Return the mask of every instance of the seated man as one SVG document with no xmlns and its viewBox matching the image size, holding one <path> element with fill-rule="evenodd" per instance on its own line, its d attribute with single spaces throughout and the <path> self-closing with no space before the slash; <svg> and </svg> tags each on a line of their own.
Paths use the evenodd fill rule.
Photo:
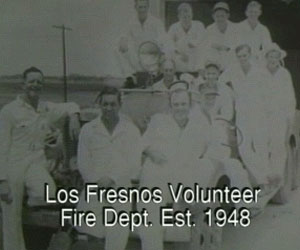
<svg viewBox="0 0 300 250">
<path fill-rule="evenodd" d="M 124 35 L 120 39 L 118 49 L 116 56 L 120 66 L 123 75 L 128 76 L 133 74 L 137 72 L 144 71 L 140 64 L 138 52 L 141 45 L 145 42 L 152 42 L 158 45 L 163 50 L 163 41 L 165 34 L 165 30 L 162 22 L 157 18 L 151 15 L 149 10 L 150 8 L 150 0 L 134 0 L 135 5 L 136 15 L 128 23 L 128 27 Z"/>
<path fill-rule="evenodd" d="M 78 166 L 85 183 L 97 183 L 100 188 L 107 188 L 112 187 L 116 189 L 120 187 L 131 187 L 131 180 L 137 176 L 139 171 L 141 155 L 139 142 L 140 134 L 138 130 L 132 122 L 127 118 L 119 113 L 121 106 L 121 96 L 119 91 L 115 88 L 109 87 L 105 87 L 99 95 L 99 103 L 101 110 L 101 116 L 90 122 L 84 125 L 80 134 L 78 150 Z M 118 211 L 130 211 L 131 207 L 130 203 L 121 204 L 121 203 L 110 204 L 106 202 L 100 203 L 97 199 L 91 200 L 88 204 L 84 200 L 84 193 L 77 208 L 81 210 L 92 211 L 96 214 L 98 222 L 96 226 L 91 228 L 85 225 L 77 228 L 79 231 L 98 238 L 105 238 L 105 250 L 124 250 L 127 243 L 129 232 L 129 228 L 118 225 L 105 228 L 102 224 L 102 209 L 106 206 L 112 206 Z"/>
<path fill-rule="evenodd" d="M 232 150 L 235 146 L 229 136 L 233 136 L 231 122 L 233 121 L 234 113 L 234 108 L 232 94 L 230 88 L 226 85 L 218 82 L 221 71 L 220 67 L 217 63 L 211 62 L 207 62 L 205 66 L 205 83 L 199 86 L 199 90 L 202 96 L 201 107 L 204 113 L 208 116 L 211 123 L 211 133 L 210 144 L 205 156 L 206 157 L 218 161 L 224 165 L 227 174 L 231 182 L 231 187 L 235 187 L 241 190 L 247 187 L 251 187 L 249 180 L 247 171 L 243 167 L 239 160 L 231 158 Z M 246 205 L 244 204 L 238 204 L 238 208 Z"/>
<path fill-rule="evenodd" d="M 168 91 L 169 87 L 176 81 L 177 81 L 176 72 L 176 66 L 174 61 L 170 59 L 165 59 L 161 64 L 161 71 L 163 75 L 163 79 L 153 85 L 152 88 L 155 91 Z"/>
<path fill-rule="evenodd" d="M 187 3 L 181 3 L 178 8 L 178 17 L 179 21 L 173 24 L 170 28 L 168 32 L 168 38 L 170 42 L 171 47 L 173 51 L 174 57 L 177 67 L 177 71 L 182 72 L 198 72 L 202 67 L 200 59 L 200 53 L 203 52 L 204 40 L 206 33 L 204 25 L 199 21 L 193 20 L 193 11 L 191 6 Z"/>
<path fill-rule="evenodd" d="M 214 23 L 207 27 L 207 31 L 205 56 L 207 59 L 219 61 L 223 68 L 228 67 L 235 58 L 234 55 L 234 50 L 237 40 L 237 25 L 229 20 L 230 16 L 230 9 L 228 4 L 224 2 L 217 2 L 213 8 L 212 15 Z"/>
<path fill-rule="evenodd" d="M 192 107 L 191 95 L 187 90 L 187 84 L 184 82 L 179 82 L 170 87 L 170 113 L 153 115 L 148 128 L 143 137 L 143 142 L 144 154 L 146 158 L 141 174 L 141 186 L 150 188 L 155 187 L 161 188 L 163 195 L 163 202 L 159 204 L 149 203 L 151 204 L 138 204 L 139 211 L 146 207 L 149 213 L 149 221 L 153 221 L 153 226 L 149 228 L 139 228 L 140 235 L 143 250 L 163 250 L 163 240 L 164 232 L 162 227 L 159 223 L 159 211 L 160 207 L 171 201 L 167 184 L 171 183 L 175 185 L 182 183 L 186 186 L 192 186 L 200 180 L 200 175 L 204 176 L 208 175 L 209 169 L 213 169 L 209 160 L 201 159 L 205 153 L 209 143 L 207 136 L 209 129 L 209 124 L 207 120 L 204 116 L 192 116 L 190 111 Z"/>
<path fill-rule="evenodd" d="M 78 122 L 79 107 L 73 103 L 58 104 L 40 101 L 39 97 L 43 86 L 43 75 L 42 71 L 32 66 L 23 73 L 24 85 L 23 84 L 24 93 L 15 100 L 3 107 L 0 113 L 0 194 L 3 219 L 4 250 L 13 250 L 11 249 L 25 250 L 22 226 L 22 209 L 24 192 L 26 187 L 29 196 L 28 205 L 37 205 L 44 204 L 44 186 L 47 182 L 51 188 L 51 195 L 55 195 L 55 185 L 47 170 L 47 162 L 44 150 L 47 145 L 55 140 L 53 133 L 54 129 L 54 123 L 64 116 L 69 115 L 71 119 L 71 123 Z"/>
</svg>

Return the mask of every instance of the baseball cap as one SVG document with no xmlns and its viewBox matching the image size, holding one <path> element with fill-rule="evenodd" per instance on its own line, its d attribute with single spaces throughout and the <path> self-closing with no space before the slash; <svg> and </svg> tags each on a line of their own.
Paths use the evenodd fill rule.
<svg viewBox="0 0 300 250">
<path fill-rule="evenodd" d="M 219 2 L 215 4 L 213 8 L 213 12 L 218 11 L 216 10 L 222 9 L 227 11 L 230 12 L 230 10 L 229 5 L 225 2 Z"/>
</svg>

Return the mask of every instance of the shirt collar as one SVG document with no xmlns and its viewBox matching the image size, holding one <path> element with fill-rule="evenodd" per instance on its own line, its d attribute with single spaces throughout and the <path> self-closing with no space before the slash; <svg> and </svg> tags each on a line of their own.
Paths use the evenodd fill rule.
<svg viewBox="0 0 300 250">
<path fill-rule="evenodd" d="M 112 137 L 114 138 L 121 134 L 125 133 L 125 119 L 121 114 L 119 117 L 119 121 L 114 130 L 112 134 L 109 133 L 107 129 L 104 125 L 101 119 L 101 114 L 96 120 L 96 121 L 95 125 L 98 130 L 100 133 L 101 134 L 108 137 Z"/>
</svg>

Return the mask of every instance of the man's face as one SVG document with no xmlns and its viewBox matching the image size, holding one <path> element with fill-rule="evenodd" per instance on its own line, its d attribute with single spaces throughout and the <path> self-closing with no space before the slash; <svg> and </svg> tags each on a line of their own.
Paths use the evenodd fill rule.
<svg viewBox="0 0 300 250">
<path fill-rule="evenodd" d="M 181 92 L 176 92 L 172 93 L 170 101 L 171 107 L 172 112 L 175 118 L 181 120 L 179 119 L 183 119 L 187 118 L 190 110 L 190 98 L 187 92 L 185 91 L 179 91 Z"/>
<path fill-rule="evenodd" d="M 229 14 L 226 10 L 220 9 L 219 9 L 215 11 L 213 15 L 213 18 L 216 23 L 223 23 L 227 22 L 227 21 L 229 18 Z"/>
<path fill-rule="evenodd" d="M 174 81 L 175 71 L 174 66 L 171 62 L 167 62 L 166 63 L 165 62 L 163 66 L 163 70 L 164 80 L 167 82 L 172 82 Z"/>
<path fill-rule="evenodd" d="M 248 63 L 250 58 L 250 53 L 248 49 L 246 48 L 241 49 L 238 53 L 237 51 L 237 56 L 238 60 L 242 66 L 243 65 L 244 65 Z"/>
<path fill-rule="evenodd" d="M 279 51 L 271 51 L 266 55 L 267 63 L 268 67 L 271 69 L 275 69 L 279 67 L 280 65 L 280 63 L 281 55 Z"/>
<path fill-rule="evenodd" d="M 37 72 L 29 72 L 26 76 L 26 77 L 24 81 L 24 90 L 26 94 L 29 98 L 38 98 L 43 86 L 43 76 L 41 73 Z"/>
<path fill-rule="evenodd" d="M 135 8 L 137 12 L 139 17 L 142 18 L 146 18 L 149 10 L 149 5 L 148 1 L 144 0 L 138 0 L 136 3 Z"/>
<path fill-rule="evenodd" d="M 215 67 L 209 67 L 205 69 L 205 77 L 208 82 L 217 82 L 220 74 L 219 70 Z"/>
<path fill-rule="evenodd" d="M 102 112 L 102 116 L 108 119 L 112 119 L 118 116 L 120 108 L 120 103 L 117 95 L 108 95 L 108 94 L 102 96 L 100 106 Z"/>
<path fill-rule="evenodd" d="M 180 22 L 185 25 L 189 25 L 191 22 L 193 18 L 193 14 L 191 9 L 189 8 L 185 8 L 181 10 L 178 15 L 179 19 Z"/>
<path fill-rule="evenodd" d="M 246 11 L 246 16 L 251 20 L 258 20 L 258 19 L 262 13 L 262 12 L 259 6 L 251 6 L 253 7 L 248 7 Z"/>
</svg>

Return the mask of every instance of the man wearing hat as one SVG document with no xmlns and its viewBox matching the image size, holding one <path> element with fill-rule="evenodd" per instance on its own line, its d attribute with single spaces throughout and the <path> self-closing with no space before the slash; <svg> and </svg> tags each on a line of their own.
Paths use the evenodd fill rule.
<svg viewBox="0 0 300 250">
<path fill-rule="evenodd" d="M 274 172 L 280 176 L 284 176 L 284 170 L 286 165 L 287 155 L 287 146 L 288 134 L 294 121 L 294 117 L 296 108 L 296 104 L 295 93 L 290 73 L 283 65 L 283 60 L 287 54 L 277 44 L 273 43 L 265 49 L 265 56 L 266 64 L 264 68 L 264 79 L 268 85 L 266 92 L 265 100 L 266 100 L 268 124 L 270 159 L 270 166 Z"/>
<path fill-rule="evenodd" d="M 243 21 L 238 24 L 238 38 L 239 44 L 248 44 L 251 48 L 253 57 L 256 59 L 261 59 L 262 51 L 269 46 L 272 42 L 271 36 L 268 28 L 259 22 L 259 18 L 262 14 L 262 6 L 259 2 L 255 1 L 251 1 L 247 6 L 245 13 L 247 18 Z"/>
<path fill-rule="evenodd" d="M 227 67 L 231 62 L 234 57 L 234 48 L 236 47 L 237 37 L 238 32 L 237 29 L 237 25 L 229 20 L 230 16 L 230 10 L 228 4 L 224 2 L 217 2 L 213 8 L 212 16 L 215 22 L 207 27 L 206 49 L 205 53 L 207 53 L 205 57 L 209 60 L 213 60 L 219 62 L 223 67 Z"/>
<path fill-rule="evenodd" d="M 200 175 L 204 176 L 214 169 L 210 161 L 202 158 L 205 153 L 209 143 L 209 124 L 205 116 L 193 116 L 191 113 L 192 103 L 190 94 L 188 91 L 188 83 L 180 81 L 171 86 L 170 91 L 170 113 L 166 114 L 157 114 L 152 117 L 148 128 L 143 137 L 143 142 L 144 154 L 146 158 L 141 175 L 141 186 L 150 188 L 155 187 L 161 188 L 163 195 L 163 202 L 159 204 L 139 204 L 139 209 L 146 208 L 149 212 L 149 221 L 153 221 L 153 226 L 149 228 L 139 228 L 140 236 L 143 250 L 163 250 L 163 241 L 164 231 L 160 223 L 159 209 L 168 203 L 172 202 L 167 184 L 171 182 L 174 186 L 181 182 L 186 186 L 191 186 L 200 180 Z"/>
<path fill-rule="evenodd" d="M 191 5 L 187 3 L 181 3 L 178 8 L 178 17 L 179 21 L 173 24 L 170 28 L 168 32 L 168 36 L 172 49 L 177 67 L 177 71 L 182 72 L 196 72 L 201 68 L 200 56 L 203 49 L 206 33 L 204 25 L 199 21 L 193 20 L 193 11 Z"/>
</svg>

